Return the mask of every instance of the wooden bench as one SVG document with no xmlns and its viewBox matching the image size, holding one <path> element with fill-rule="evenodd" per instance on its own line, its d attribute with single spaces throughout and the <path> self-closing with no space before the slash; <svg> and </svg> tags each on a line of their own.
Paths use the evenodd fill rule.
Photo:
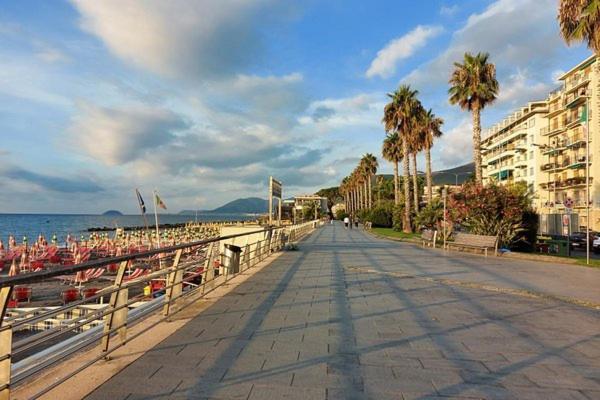
<svg viewBox="0 0 600 400">
<path fill-rule="evenodd" d="M 421 236 L 422 244 L 424 248 L 426 245 L 430 245 L 431 247 L 435 248 L 437 235 L 437 231 L 428 229 L 422 231 Z"/>
<path fill-rule="evenodd" d="M 454 242 L 447 242 L 446 248 L 450 250 L 450 247 L 467 248 L 475 249 L 480 250 L 484 250 L 486 257 L 488 253 L 488 249 L 493 249 L 495 255 L 497 246 L 497 236 L 480 235 L 458 232 L 454 234 Z"/>
</svg>

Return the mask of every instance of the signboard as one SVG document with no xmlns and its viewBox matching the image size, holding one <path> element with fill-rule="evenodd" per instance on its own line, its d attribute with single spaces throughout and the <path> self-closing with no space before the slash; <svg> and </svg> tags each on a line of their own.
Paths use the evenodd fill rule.
<svg viewBox="0 0 600 400">
<path fill-rule="evenodd" d="M 570 222 L 570 217 L 567 213 L 565 216 L 564 214 L 562 220 L 562 224 L 564 227 L 568 227 Z"/>
<path fill-rule="evenodd" d="M 282 197 L 282 183 L 276 180 L 272 177 L 270 177 L 270 188 L 271 196 L 277 198 L 281 199 Z"/>
<path fill-rule="evenodd" d="M 281 225 L 282 200 L 282 183 L 270 176 L 269 181 L 269 224 L 272 224 L 273 220 L 273 198 L 278 198 L 278 225 Z"/>
<path fill-rule="evenodd" d="M 566 208 L 571 209 L 573 207 L 574 203 L 572 199 L 571 198 L 567 198 L 564 203 L 564 204 Z"/>
</svg>

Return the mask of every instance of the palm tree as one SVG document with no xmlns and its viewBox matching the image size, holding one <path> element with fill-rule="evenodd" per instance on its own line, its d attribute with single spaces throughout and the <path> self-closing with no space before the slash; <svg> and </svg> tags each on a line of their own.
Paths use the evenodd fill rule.
<svg viewBox="0 0 600 400">
<path fill-rule="evenodd" d="M 399 162 L 403 159 L 402 150 L 401 140 L 397 132 L 393 132 L 395 133 L 388 134 L 383 142 L 382 153 L 383 158 L 393 164 L 394 174 L 394 202 L 397 206 L 399 203 L 399 179 L 398 166 Z"/>
<path fill-rule="evenodd" d="M 366 153 L 361 160 L 367 179 L 367 198 L 368 208 L 373 208 L 372 191 L 372 176 L 376 174 L 378 166 L 378 162 L 376 157 L 370 153 Z"/>
<path fill-rule="evenodd" d="M 424 113 L 422 117 L 423 139 L 423 147 L 425 151 L 426 165 L 426 179 L 428 203 L 432 202 L 432 182 L 431 159 L 431 154 L 430 152 L 433 145 L 434 138 L 438 138 L 442 136 L 441 127 L 443 123 L 443 120 L 435 115 L 431 109 L 430 109 Z"/>
<path fill-rule="evenodd" d="M 449 100 L 451 104 L 457 104 L 464 110 L 472 111 L 473 125 L 473 153 L 475 165 L 475 174 L 476 182 L 482 184 L 482 161 L 480 149 L 481 145 L 481 132 L 480 113 L 487 105 L 493 103 L 497 96 L 499 87 L 496 77 L 496 72 L 495 65 L 488 62 L 489 57 L 489 53 L 479 53 L 475 56 L 468 52 L 464 56 L 463 64 L 458 63 L 454 63 L 455 68 L 449 81 L 451 86 L 449 90 Z"/>
<path fill-rule="evenodd" d="M 387 132 L 398 132 L 402 143 L 403 157 L 403 181 L 405 202 L 405 206 L 403 222 L 403 231 L 408 233 L 412 232 L 412 228 L 410 218 L 410 188 L 409 184 L 410 168 L 409 164 L 410 152 L 410 144 L 414 133 L 415 121 L 415 116 L 418 102 L 417 97 L 418 91 L 411 89 L 409 85 L 402 85 L 392 94 L 387 95 L 393 100 L 384 107 L 384 116 L 382 121 Z"/>
<path fill-rule="evenodd" d="M 411 139 L 410 148 L 413 173 L 412 175 L 413 185 L 413 189 L 414 209 L 417 214 L 419 211 L 419 205 L 420 201 L 419 197 L 418 184 L 417 154 L 424 149 L 424 144 L 423 121 L 425 110 L 421 104 L 417 99 L 416 109 L 414 115 L 414 125 L 412 134 L 410 135 Z"/>
<path fill-rule="evenodd" d="M 600 0 L 560 0 L 558 19 L 559 21 L 561 34 L 568 44 L 575 42 L 587 42 L 587 46 L 598 56 L 600 53 Z"/>
</svg>

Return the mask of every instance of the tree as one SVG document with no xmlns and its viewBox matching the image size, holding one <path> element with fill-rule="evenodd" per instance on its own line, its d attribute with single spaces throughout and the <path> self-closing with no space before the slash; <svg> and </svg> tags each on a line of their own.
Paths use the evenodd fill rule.
<svg viewBox="0 0 600 400">
<path fill-rule="evenodd" d="M 412 176 L 413 191 L 414 207 L 415 213 L 418 214 L 419 210 L 419 202 L 420 204 L 419 193 L 417 159 L 417 154 L 424 149 L 424 137 L 423 120 L 425 111 L 420 102 L 418 100 L 415 107 L 413 132 L 410 136 L 411 139 L 410 144 L 410 149 L 413 173 Z"/>
<path fill-rule="evenodd" d="M 340 192 L 340 187 L 331 187 L 329 188 L 324 188 L 319 190 L 316 194 L 318 196 L 327 198 L 327 202 L 328 208 L 331 211 L 334 205 L 341 201 L 343 197 Z"/>
<path fill-rule="evenodd" d="M 473 55 L 468 52 L 464 54 L 463 64 L 454 63 L 455 68 L 449 81 L 451 86 L 449 90 L 449 100 L 452 105 L 458 104 L 462 109 L 472 112 L 473 124 L 473 152 L 475 167 L 476 182 L 481 185 L 482 181 L 481 136 L 481 128 L 480 115 L 482 110 L 496 99 L 499 88 L 498 82 L 496 79 L 496 72 L 495 65 L 488 62 L 489 57 L 489 53 L 480 53 Z"/>
<path fill-rule="evenodd" d="M 588 47 L 598 56 L 600 53 L 600 0 L 560 0 L 558 17 L 561 35 L 569 45 L 574 42 L 586 42 Z"/>
<path fill-rule="evenodd" d="M 387 96 L 391 98 L 391 102 L 384 107 L 384 116 L 382 121 L 384 124 L 386 132 L 397 132 L 402 142 L 403 158 L 403 180 L 405 203 L 403 225 L 403 231 L 408 233 L 412 232 L 412 228 L 410 218 L 410 188 L 409 184 L 410 168 L 409 164 L 410 156 L 410 145 L 413 138 L 415 125 L 415 115 L 418 108 L 417 91 L 411 89 L 409 85 L 402 85 L 393 93 Z"/>
<path fill-rule="evenodd" d="M 383 158 L 392 163 L 394 172 L 394 201 L 397 206 L 399 203 L 399 182 L 398 163 L 403 159 L 402 152 L 402 148 L 401 141 L 398 134 L 395 132 L 391 134 L 388 134 L 384 140 L 382 150 L 382 154 Z"/>
<path fill-rule="evenodd" d="M 423 147 L 425 151 L 426 165 L 426 179 L 428 203 L 431 203 L 433 197 L 432 194 L 432 185 L 431 152 L 430 152 L 433 145 L 434 139 L 442 136 L 441 127 L 443 123 L 443 120 L 435 115 L 431 109 L 430 109 L 424 113 L 422 117 L 423 139 Z"/>
<path fill-rule="evenodd" d="M 373 208 L 372 189 L 372 176 L 377 173 L 378 163 L 377 159 L 372 153 L 368 153 L 363 156 L 361 162 L 365 171 L 367 179 L 367 198 L 368 208 Z"/>
</svg>

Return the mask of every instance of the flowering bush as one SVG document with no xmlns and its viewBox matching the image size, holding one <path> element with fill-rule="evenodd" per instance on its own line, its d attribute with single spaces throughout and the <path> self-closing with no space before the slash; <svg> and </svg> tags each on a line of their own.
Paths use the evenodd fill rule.
<svg viewBox="0 0 600 400">
<path fill-rule="evenodd" d="M 533 212 L 530 195 L 528 195 L 526 186 L 521 184 L 506 186 L 497 185 L 493 183 L 487 186 L 479 185 L 475 183 L 467 183 L 461 190 L 449 196 L 448 207 L 449 213 L 448 217 L 453 224 L 459 224 L 472 234 L 499 236 L 499 245 L 508 247 L 527 238 L 531 241 L 531 235 L 526 231 L 531 228 L 529 221 Z"/>
</svg>

